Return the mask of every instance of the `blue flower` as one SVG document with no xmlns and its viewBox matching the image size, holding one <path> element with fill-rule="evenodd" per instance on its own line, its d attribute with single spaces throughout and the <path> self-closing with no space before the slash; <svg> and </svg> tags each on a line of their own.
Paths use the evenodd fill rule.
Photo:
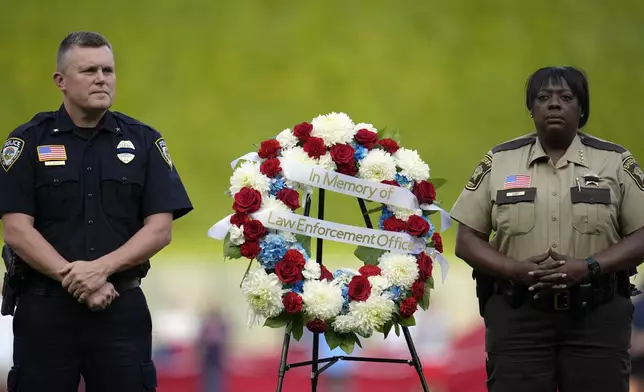
<svg viewBox="0 0 644 392">
<path fill-rule="evenodd" d="M 268 269 L 274 269 L 276 263 L 282 259 L 287 250 L 287 243 L 283 236 L 276 234 L 268 234 L 260 242 L 260 248 L 261 250 L 258 256 L 258 259 L 263 268 Z"/>
<path fill-rule="evenodd" d="M 270 180 L 269 187 L 269 191 L 270 195 L 275 196 L 276 196 L 278 192 L 286 187 L 285 179 L 282 177 L 278 177 Z"/>
<path fill-rule="evenodd" d="M 382 230 L 384 230 L 384 221 L 394 215 L 393 212 L 386 207 L 383 207 L 383 209 L 381 215 L 379 219 L 379 228 Z"/>
<path fill-rule="evenodd" d="M 305 260 L 308 261 L 310 258 L 308 254 L 304 248 L 300 243 L 296 243 L 292 245 L 291 246 L 289 249 L 295 249 L 301 252 Z"/>
<path fill-rule="evenodd" d="M 395 176 L 395 181 L 402 187 L 410 189 L 412 182 L 412 180 L 407 177 L 402 175 L 399 173 L 398 172 Z"/>
<path fill-rule="evenodd" d="M 356 161 L 359 161 L 365 158 L 368 153 L 368 149 L 366 147 L 359 145 L 358 144 L 355 148 L 354 157 Z"/>
<path fill-rule="evenodd" d="M 399 301 L 404 293 L 402 289 L 398 286 L 393 286 L 388 289 L 391 298 L 395 303 L 395 301 Z"/>
<path fill-rule="evenodd" d="M 349 289 L 347 285 L 346 285 L 342 287 L 342 296 L 344 300 L 342 312 L 344 313 L 348 313 L 349 311 L 349 301 L 350 303 L 349 295 L 348 293 Z"/>
<path fill-rule="evenodd" d="M 302 294 L 303 292 L 303 288 L 304 280 L 301 280 L 295 284 L 290 290 L 298 294 Z"/>
</svg>

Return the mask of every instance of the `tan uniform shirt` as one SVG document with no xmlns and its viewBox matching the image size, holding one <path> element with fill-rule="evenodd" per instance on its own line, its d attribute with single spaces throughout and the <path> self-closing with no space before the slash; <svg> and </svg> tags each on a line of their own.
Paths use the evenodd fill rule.
<svg viewBox="0 0 644 392">
<path fill-rule="evenodd" d="M 526 135 L 499 145 L 488 152 L 478 166 L 450 212 L 453 219 L 482 233 L 495 232 L 490 242 L 496 250 L 519 261 L 545 252 L 551 247 L 560 254 L 582 259 L 605 249 L 616 243 L 623 237 L 644 226 L 644 174 L 629 151 L 620 146 L 579 132 L 561 159 L 555 166 L 546 154 L 535 134 Z"/>
</svg>

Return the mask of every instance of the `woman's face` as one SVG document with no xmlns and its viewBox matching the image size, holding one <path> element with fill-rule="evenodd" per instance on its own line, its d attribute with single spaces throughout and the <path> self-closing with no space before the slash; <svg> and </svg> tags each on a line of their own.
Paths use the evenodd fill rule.
<svg viewBox="0 0 644 392">
<path fill-rule="evenodd" d="M 564 79 L 560 79 L 560 81 L 552 80 L 542 86 L 533 102 L 532 115 L 537 130 L 546 134 L 553 136 L 557 134 L 566 135 L 577 131 L 580 117 L 580 103 L 577 97 L 573 93 L 568 84 Z"/>
</svg>

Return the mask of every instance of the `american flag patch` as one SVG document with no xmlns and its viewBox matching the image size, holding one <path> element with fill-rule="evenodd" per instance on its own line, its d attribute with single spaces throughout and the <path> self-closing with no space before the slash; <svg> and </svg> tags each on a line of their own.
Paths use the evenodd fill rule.
<svg viewBox="0 0 644 392">
<path fill-rule="evenodd" d="M 38 154 L 38 158 L 40 162 L 46 161 L 59 160 L 65 160 L 67 159 L 65 147 L 64 145 L 46 145 L 42 146 L 38 146 L 37 149 Z"/>
<path fill-rule="evenodd" d="M 522 188 L 526 187 L 530 187 L 531 183 L 531 177 L 528 175 L 511 175 L 506 177 L 503 189 Z"/>
</svg>

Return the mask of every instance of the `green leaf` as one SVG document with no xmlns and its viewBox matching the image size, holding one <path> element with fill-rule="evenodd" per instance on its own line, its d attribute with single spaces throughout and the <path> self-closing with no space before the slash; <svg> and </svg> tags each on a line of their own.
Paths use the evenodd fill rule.
<svg viewBox="0 0 644 392">
<path fill-rule="evenodd" d="M 426 283 L 426 287 L 429 286 L 429 289 L 434 289 L 434 280 L 433 275 L 431 278 L 430 276 Z M 427 288 L 426 289 L 427 291 Z"/>
<path fill-rule="evenodd" d="M 297 240 L 302 246 L 306 251 L 309 256 L 313 256 L 311 254 L 311 237 L 300 234 L 295 234 Z"/>
<path fill-rule="evenodd" d="M 392 328 L 394 324 L 393 320 L 388 321 L 383 327 L 383 331 L 382 331 L 384 335 L 384 339 L 386 339 Z"/>
<path fill-rule="evenodd" d="M 400 336 L 400 331 L 399 324 L 396 322 L 394 322 L 395 333 L 399 338 Z"/>
<path fill-rule="evenodd" d="M 304 325 L 303 318 L 301 313 L 292 316 L 291 321 L 291 331 L 293 338 L 297 341 L 299 341 L 303 335 L 303 331 Z"/>
<path fill-rule="evenodd" d="M 273 318 L 267 318 L 264 324 L 265 327 L 278 328 L 285 327 L 292 319 L 291 315 L 285 312 L 282 312 L 281 314 Z"/>
<path fill-rule="evenodd" d="M 353 351 L 355 347 L 355 341 L 351 338 L 347 339 L 345 339 L 341 342 L 340 347 L 344 352 L 350 355 Z"/>
<path fill-rule="evenodd" d="M 426 283 L 425 281 L 424 289 L 424 293 L 422 298 L 420 302 L 419 300 L 419 305 L 423 310 L 427 310 L 429 306 L 431 288 L 432 288 L 433 284 L 432 284 L 429 279 Z"/>
<path fill-rule="evenodd" d="M 380 134 L 381 134 L 380 139 L 390 138 L 397 142 L 399 144 L 401 144 L 401 140 L 400 133 L 397 129 L 388 129 L 384 128 Z"/>
<path fill-rule="evenodd" d="M 357 335 L 353 334 L 354 342 L 361 348 L 363 348 L 359 338 Z"/>
<path fill-rule="evenodd" d="M 332 329 L 328 329 L 325 333 L 325 339 L 328 345 L 330 350 L 332 350 L 338 347 L 342 344 L 342 337 Z"/>
<path fill-rule="evenodd" d="M 432 178 L 427 181 L 431 182 L 434 186 L 435 190 L 437 190 L 448 182 L 447 179 L 443 178 Z"/>
<path fill-rule="evenodd" d="M 240 249 L 240 247 L 233 244 L 230 240 L 230 233 L 228 233 L 225 238 L 224 241 L 223 247 L 224 259 L 228 258 L 231 259 L 238 259 L 242 257 Z"/>
<path fill-rule="evenodd" d="M 399 320 L 400 325 L 403 326 L 408 327 L 415 326 L 416 324 L 414 316 L 413 315 L 408 318 L 406 318 L 400 317 Z"/>
<path fill-rule="evenodd" d="M 358 246 L 354 252 L 354 255 L 359 259 L 365 264 L 378 265 L 378 258 L 387 251 L 384 250 L 362 246 Z"/>
</svg>

